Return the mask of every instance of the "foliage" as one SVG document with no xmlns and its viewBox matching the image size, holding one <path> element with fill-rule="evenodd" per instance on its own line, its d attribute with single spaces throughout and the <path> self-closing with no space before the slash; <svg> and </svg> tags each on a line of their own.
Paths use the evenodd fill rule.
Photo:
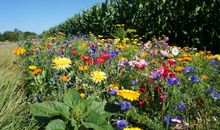
<svg viewBox="0 0 220 130">
<path fill-rule="evenodd" d="M 23 40 L 32 39 L 36 38 L 37 34 L 32 32 L 24 32 L 20 31 L 17 29 L 13 30 L 15 31 L 6 31 L 2 34 L 0 34 L 0 41 L 7 41 L 16 42 L 20 40 Z"/>
<path fill-rule="evenodd" d="M 63 32 L 68 35 L 79 34 L 88 34 L 89 32 L 93 32 L 97 35 L 100 34 L 107 35 L 111 35 L 115 28 L 115 24 L 125 24 L 125 28 L 133 28 L 137 29 L 138 34 L 144 36 L 146 40 L 163 35 L 170 37 L 170 43 L 182 46 L 193 46 L 202 49 L 206 48 L 213 51 L 218 52 L 220 47 L 219 45 L 220 39 L 220 35 L 219 31 L 220 25 L 220 16 L 219 12 L 220 6 L 220 2 L 217 0 L 208 0 L 210 1 L 202 0 L 187 0 L 183 1 L 169 0 L 153 0 L 155 1 L 147 0 L 106 0 L 106 2 L 101 4 L 97 4 L 81 13 L 76 15 L 57 26 L 50 29 L 47 33 L 53 32 Z"/>
<path fill-rule="evenodd" d="M 105 103 L 103 102 L 97 102 L 93 100 L 95 99 L 82 99 L 78 93 L 75 90 L 71 89 L 66 93 L 65 92 L 64 97 L 63 102 L 51 101 L 35 104 L 30 104 L 30 109 L 34 116 L 39 117 L 44 117 L 51 118 L 57 116 L 61 116 L 60 119 L 53 119 L 47 124 L 46 129 L 47 130 L 57 130 L 55 129 L 65 130 L 65 128 L 69 129 L 74 128 L 75 130 L 82 129 L 86 129 L 92 128 L 96 130 L 102 130 L 103 128 L 107 130 L 112 130 L 112 128 L 105 119 L 111 115 L 104 111 Z"/>
</svg>

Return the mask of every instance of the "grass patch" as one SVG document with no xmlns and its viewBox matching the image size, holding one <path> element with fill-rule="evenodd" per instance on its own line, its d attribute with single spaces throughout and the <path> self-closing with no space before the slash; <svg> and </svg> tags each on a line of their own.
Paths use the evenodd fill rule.
<svg viewBox="0 0 220 130">
<path fill-rule="evenodd" d="M 0 128 L 1 130 L 26 129 L 34 129 L 35 124 L 32 119 L 27 119 L 31 117 L 30 116 L 25 99 L 26 98 L 25 93 L 23 89 L 22 74 L 21 70 L 13 63 L 16 59 L 16 55 L 13 55 L 12 50 L 15 47 L 8 47 L 6 48 L 0 48 L 0 100 L 1 98 L 0 105 Z"/>
</svg>

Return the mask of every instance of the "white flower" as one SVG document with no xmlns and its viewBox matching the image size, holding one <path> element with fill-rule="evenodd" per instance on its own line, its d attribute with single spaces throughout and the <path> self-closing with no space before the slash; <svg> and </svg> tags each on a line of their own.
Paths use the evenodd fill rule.
<svg viewBox="0 0 220 130">
<path fill-rule="evenodd" d="M 176 56 L 179 54 L 179 50 L 175 47 L 174 46 L 171 50 L 172 54 Z"/>
</svg>

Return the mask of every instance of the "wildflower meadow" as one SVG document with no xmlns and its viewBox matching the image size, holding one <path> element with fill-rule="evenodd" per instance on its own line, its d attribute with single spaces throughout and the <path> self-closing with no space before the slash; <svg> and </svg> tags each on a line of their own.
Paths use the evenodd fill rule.
<svg viewBox="0 0 220 130">
<path fill-rule="evenodd" d="M 48 130 L 54 130 L 77 129 L 81 130 L 88 129 L 101 130 L 105 129 L 110 130 L 145 130 L 150 129 L 154 130 L 171 129 L 218 129 L 220 112 L 219 107 L 220 91 L 219 87 L 220 83 L 219 79 L 220 55 L 218 54 L 213 55 L 208 51 L 199 51 L 195 48 L 172 46 L 168 45 L 169 38 L 164 36 L 150 40 L 146 42 L 141 42 L 141 37 L 137 36 L 122 39 L 118 38 L 105 38 L 101 35 L 96 36 L 91 33 L 88 35 L 67 37 L 65 34 L 60 32 L 41 39 L 27 41 L 22 43 L 15 49 L 15 53 L 20 59 L 18 63 L 24 72 L 25 76 L 25 90 L 27 94 L 30 110 L 40 128 Z M 128 34 L 133 32 L 127 31 Z"/>
</svg>

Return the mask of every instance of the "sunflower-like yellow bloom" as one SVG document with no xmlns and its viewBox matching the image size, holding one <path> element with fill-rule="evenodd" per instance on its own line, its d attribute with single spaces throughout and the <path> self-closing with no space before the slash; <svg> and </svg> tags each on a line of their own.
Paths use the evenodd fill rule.
<svg viewBox="0 0 220 130">
<path fill-rule="evenodd" d="M 140 93 L 136 92 L 137 91 L 127 90 L 126 89 L 118 91 L 117 95 L 121 96 L 121 97 L 130 101 L 134 101 L 139 99 Z"/>
<path fill-rule="evenodd" d="M 184 67 L 182 66 L 177 66 L 175 69 L 176 72 L 180 72 L 184 70 Z"/>
<path fill-rule="evenodd" d="M 59 70 L 63 70 L 70 67 L 71 62 L 72 63 L 70 59 L 69 58 L 65 58 L 64 56 L 64 58 L 58 57 L 52 60 L 53 64 L 52 64 L 55 69 Z"/>
<path fill-rule="evenodd" d="M 15 55 L 21 55 L 25 53 L 26 51 L 26 49 L 21 47 L 19 47 L 14 50 Z"/>
<path fill-rule="evenodd" d="M 102 81 L 107 78 L 107 76 L 105 72 L 99 71 L 93 71 L 91 74 L 91 78 L 93 82 L 98 83 Z"/>
<path fill-rule="evenodd" d="M 142 129 L 137 127 L 134 127 L 130 128 L 125 128 L 122 130 L 142 130 Z"/>
</svg>

